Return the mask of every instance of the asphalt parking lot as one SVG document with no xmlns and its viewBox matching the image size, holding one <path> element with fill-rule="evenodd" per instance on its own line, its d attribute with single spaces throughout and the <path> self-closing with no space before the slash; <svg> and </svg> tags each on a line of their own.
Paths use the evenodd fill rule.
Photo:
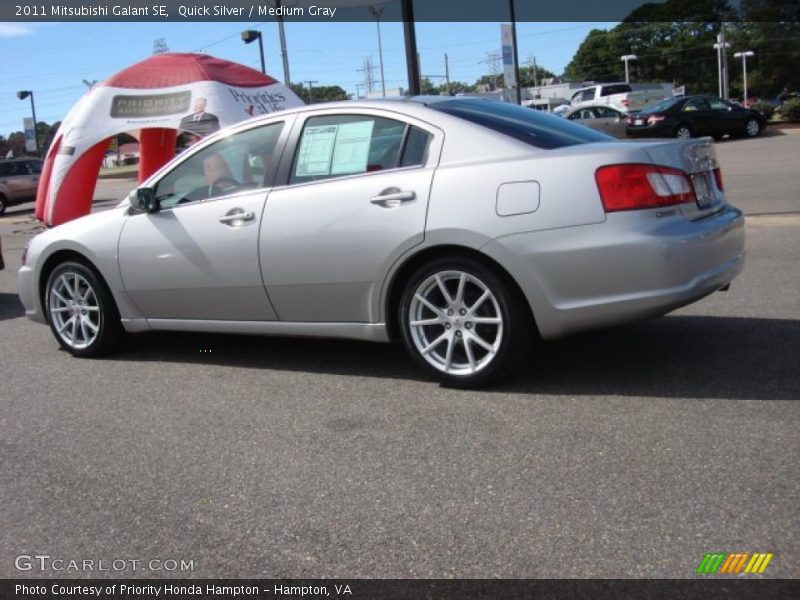
<svg viewBox="0 0 800 600">
<path fill-rule="evenodd" d="M 800 129 L 753 140 L 725 141 L 717 145 L 729 199 L 748 213 L 748 265 L 731 289 L 657 320 L 570 338 L 538 348 L 521 375 L 494 389 L 467 392 L 441 388 L 421 377 L 399 347 L 352 342 L 203 335 L 151 334 L 132 337 L 124 353 L 106 360 L 76 360 L 59 349 L 48 328 L 26 321 L 16 294 L 15 274 L 22 246 L 34 228 L 29 205 L 11 208 L 0 224 L 7 270 L 0 272 L 0 397 L 0 577 L 86 576 L 90 573 L 16 570 L 13 559 L 22 554 L 44 554 L 66 560 L 193 560 L 192 572 L 124 571 L 110 575 L 133 577 L 602 577 L 692 577 L 705 552 L 771 552 L 775 555 L 763 577 L 800 577 L 800 409 Z M 123 195 L 131 182 L 103 181 L 96 195 L 102 208 Z"/>
</svg>

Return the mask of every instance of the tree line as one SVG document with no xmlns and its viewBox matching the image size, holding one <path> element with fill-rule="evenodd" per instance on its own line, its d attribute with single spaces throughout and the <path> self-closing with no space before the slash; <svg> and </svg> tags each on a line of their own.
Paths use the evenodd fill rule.
<svg viewBox="0 0 800 600">
<path fill-rule="evenodd" d="M 646 4 L 636 9 L 621 23 L 610 29 L 593 29 L 584 40 L 563 74 L 570 81 L 624 81 L 624 64 L 619 57 L 634 53 L 639 59 L 630 63 L 631 81 L 663 81 L 686 86 L 687 93 L 718 93 L 718 72 L 717 55 L 714 45 L 723 26 L 725 30 L 725 42 L 731 45 L 727 50 L 729 81 L 731 97 L 741 97 L 743 93 L 743 73 L 741 61 L 732 57 L 735 52 L 752 51 L 756 54 L 747 60 L 747 75 L 749 95 L 773 99 L 784 89 L 796 90 L 798 86 L 800 59 L 800 25 L 799 2 L 771 0 L 741 0 L 736 8 L 726 0 L 669 0 L 662 4 Z"/>
</svg>

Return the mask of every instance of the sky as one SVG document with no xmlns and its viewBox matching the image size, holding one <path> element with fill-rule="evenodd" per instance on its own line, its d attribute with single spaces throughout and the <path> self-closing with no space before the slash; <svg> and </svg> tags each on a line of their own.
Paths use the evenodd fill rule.
<svg viewBox="0 0 800 600">
<path fill-rule="evenodd" d="M 267 73 L 282 81 L 283 73 L 276 23 L 228 23 L 222 22 L 74 23 L 0 23 L 0 136 L 22 130 L 22 119 L 31 116 L 29 100 L 20 101 L 16 96 L 17 90 L 33 90 L 37 120 L 51 123 L 61 120 L 87 89 L 83 81 L 102 80 L 152 54 L 155 40 L 163 37 L 171 52 L 202 52 L 260 69 L 260 62 L 257 44 L 244 45 L 239 33 L 246 29 L 259 29 L 263 32 Z M 324 23 L 290 22 L 285 24 L 291 78 L 293 82 L 316 81 L 313 85 L 341 85 L 348 93 L 356 94 L 356 84 L 362 84 L 364 60 L 370 56 L 375 67 L 379 65 L 376 22 Z M 488 53 L 500 51 L 500 25 L 496 23 L 437 23 L 417 23 L 417 34 L 422 76 L 431 76 L 433 83 L 443 83 L 444 54 L 449 55 L 451 81 L 463 81 L 471 84 L 491 68 L 483 62 Z M 518 23 L 518 40 L 520 63 L 525 66 L 535 55 L 537 64 L 557 73 L 562 72 L 591 28 L 611 28 L 615 23 Z M 387 89 L 407 86 L 402 22 L 380 22 Z M 373 73 L 379 89 L 380 72 L 376 67 Z"/>
</svg>

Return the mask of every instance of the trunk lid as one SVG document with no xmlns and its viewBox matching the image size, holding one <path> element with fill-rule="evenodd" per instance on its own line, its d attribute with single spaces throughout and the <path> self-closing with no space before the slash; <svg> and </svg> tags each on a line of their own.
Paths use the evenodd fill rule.
<svg viewBox="0 0 800 600">
<path fill-rule="evenodd" d="M 680 169 L 688 175 L 693 185 L 697 201 L 678 205 L 682 214 L 689 218 L 698 218 L 716 211 L 727 202 L 724 193 L 717 185 L 714 170 L 719 167 L 712 138 L 701 138 L 699 139 L 641 142 L 642 149 L 654 164 Z"/>
</svg>

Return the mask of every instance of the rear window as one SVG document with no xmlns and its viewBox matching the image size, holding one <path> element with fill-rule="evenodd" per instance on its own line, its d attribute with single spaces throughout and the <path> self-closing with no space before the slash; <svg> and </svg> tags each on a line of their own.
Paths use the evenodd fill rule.
<svg viewBox="0 0 800 600">
<path fill-rule="evenodd" d="M 497 101 L 459 99 L 434 102 L 428 106 L 433 109 L 463 119 L 524 142 L 532 146 L 543 149 L 553 149 L 586 143 L 615 140 L 615 138 L 562 118 L 531 109 Z"/>
<path fill-rule="evenodd" d="M 640 111 L 640 113 L 648 114 L 652 114 L 662 112 L 667 110 L 673 107 L 677 103 L 682 100 L 669 99 L 665 99 L 654 104 L 648 106 Z"/>
<path fill-rule="evenodd" d="M 603 86 L 601 92 L 601 96 L 607 96 L 622 93 L 632 92 L 630 85 L 624 84 L 615 84 L 613 85 Z"/>
</svg>

